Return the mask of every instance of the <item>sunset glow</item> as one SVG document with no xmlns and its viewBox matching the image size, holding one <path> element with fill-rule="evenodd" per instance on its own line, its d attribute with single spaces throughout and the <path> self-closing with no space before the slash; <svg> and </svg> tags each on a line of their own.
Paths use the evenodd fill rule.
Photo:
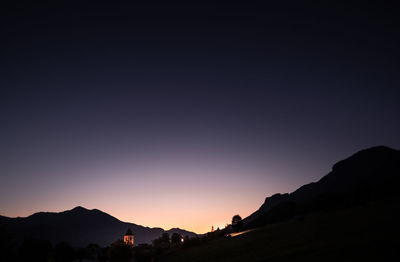
<svg viewBox="0 0 400 262">
<path fill-rule="evenodd" d="M 324 8 L 322 15 L 298 1 L 298 8 L 262 9 L 247 3 L 197 3 L 175 4 L 126 1 L 121 5 L 97 0 L 94 4 L 69 1 L 26 5 L 12 2 L 14 8 L 4 9 L 1 56 L 0 66 L 0 215 L 10 217 L 24 217 L 40 211 L 61 212 L 79 206 L 103 211 L 120 220 L 150 227 L 180 228 L 200 233 L 223 227 L 238 213 L 243 219 L 254 212 L 273 194 L 290 192 L 329 173 L 333 164 L 364 148 L 380 145 L 400 148 L 399 66 L 396 57 L 399 45 L 394 41 L 398 28 L 384 19 L 375 25 L 367 12 L 359 18 L 352 13 L 359 9 Z"/>
</svg>

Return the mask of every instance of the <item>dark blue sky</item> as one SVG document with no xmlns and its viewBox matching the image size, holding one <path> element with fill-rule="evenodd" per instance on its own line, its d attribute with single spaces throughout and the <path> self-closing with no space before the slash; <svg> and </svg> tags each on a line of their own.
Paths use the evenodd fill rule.
<svg viewBox="0 0 400 262">
<path fill-rule="evenodd" d="M 0 214 L 12 216 L 24 215 L 41 210 L 63 210 L 78 204 L 106 210 L 122 219 L 150 226 L 183 226 L 203 233 L 212 223 L 224 225 L 234 212 L 245 216 L 256 209 L 268 194 L 290 191 L 327 173 L 333 163 L 363 148 L 378 145 L 400 148 L 399 61 L 399 20 L 396 9 L 391 5 L 325 1 L 321 4 L 293 3 L 284 1 L 280 4 L 263 5 L 249 2 L 209 3 L 150 3 L 139 5 L 109 1 L 80 2 L 63 1 L 44 5 L 36 3 L 17 3 L 2 10 L 1 20 L 0 101 Z M 171 221 L 157 221 L 153 214 L 168 215 L 179 209 L 180 217 L 171 217 Z M 183 193 L 188 206 L 170 206 L 171 211 L 163 206 L 181 202 Z M 211 214 L 196 222 L 197 212 Z M 183 212 L 194 207 L 197 211 Z"/>
</svg>

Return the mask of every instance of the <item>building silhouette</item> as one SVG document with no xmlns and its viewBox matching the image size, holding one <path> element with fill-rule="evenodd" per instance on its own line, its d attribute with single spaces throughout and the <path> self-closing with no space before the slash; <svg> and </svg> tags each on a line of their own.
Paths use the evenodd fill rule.
<svg viewBox="0 0 400 262">
<path fill-rule="evenodd" d="M 125 235 L 124 236 L 124 242 L 125 244 L 130 246 L 134 246 L 134 236 L 131 230 L 132 229 L 128 229 Z"/>
</svg>

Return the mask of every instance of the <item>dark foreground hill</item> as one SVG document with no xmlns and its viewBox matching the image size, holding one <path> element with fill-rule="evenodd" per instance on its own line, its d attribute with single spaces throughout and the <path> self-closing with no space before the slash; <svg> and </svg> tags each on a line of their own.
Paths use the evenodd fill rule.
<svg viewBox="0 0 400 262">
<path fill-rule="evenodd" d="M 121 221 L 112 216 L 97 209 L 89 210 L 82 207 L 76 207 L 74 209 L 58 213 L 44 212 L 36 213 L 28 217 L 22 218 L 11 218 L 0 216 L 0 226 L 13 240 L 17 244 L 25 238 L 30 237 L 46 240 L 50 240 L 54 244 L 65 241 L 73 246 L 80 247 L 84 247 L 91 243 L 97 244 L 101 246 L 106 246 L 117 240 L 122 238 L 129 227 L 135 236 L 135 244 L 145 243 L 149 243 L 154 239 L 158 237 L 165 232 L 172 234 L 176 232 L 185 236 L 187 235 L 191 237 L 197 234 L 176 228 L 166 231 L 161 228 L 151 228 Z"/>
<path fill-rule="evenodd" d="M 163 261 L 207 261 L 211 262 L 224 261 L 374 261 L 397 261 L 400 247 L 399 237 L 400 233 L 400 170 L 400 151 L 381 146 L 363 150 L 344 160 L 339 162 L 333 166 L 332 171 L 317 182 L 305 185 L 290 194 L 277 194 L 266 198 L 265 203 L 255 212 L 250 216 L 244 219 L 245 229 L 242 234 L 233 234 L 232 238 L 216 237 L 191 247 L 171 252 L 163 257 Z"/>
<path fill-rule="evenodd" d="M 220 262 L 224 261 L 237 262 L 241 261 L 252 262 L 267 261 L 271 262 L 280 261 L 317 261 L 398 261 L 398 252 L 400 245 L 398 239 L 400 232 L 400 214 L 398 210 L 400 199 L 390 199 L 392 200 L 373 201 L 360 206 L 330 210 L 323 210 L 305 215 L 302 220 L 294 219 L 280 223 L 271 224 L 257 228 L 250 232 L 230 238 L 219 238 L 189 248 L 178 250 L 167 255 L 160 261 L 167 262 L 181 262 L 185 261 L 198 262 Z"/>
<path fill-rule="evenodd" d="M 332 171 L 318 181 L 303 186 L 289 194 L 276 194 L 270 197 L 267 197 L 263 205 L 255 212 L 248 217 L 244 219 L 245 226 L 249 228 L 264 225 L 270 223 L 280 222 L 290 218 L 296 215 L 300 215 L 323 209 L 346 207 L 357 205 L 369 201 L 382 199 L 392 195 L 398 194 L 400 183 L 400 151 L 383 146 L 379 146 L 363 150 L 337 163 L 333 166 Z"/>
</svg>

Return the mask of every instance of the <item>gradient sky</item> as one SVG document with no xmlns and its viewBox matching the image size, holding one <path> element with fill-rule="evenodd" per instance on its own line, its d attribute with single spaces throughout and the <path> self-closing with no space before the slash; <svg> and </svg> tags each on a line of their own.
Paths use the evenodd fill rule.
<svg viewBox="0 0 400 262">
<path fill-rule="evenodd" d="M 115 1 L 96 1 L 85 4 L 73 1 L 59 1 L 45 5 L 29 2 L 1 8 L 0 107 L 0 214 L 7 216 L 26 216 L 39 211 L 62 211 L 79 205 L 102 210 L 122 220 L 153 227 L 179 227 L 201 233 L 230 222 L 233 215 L 240 214 L 243 218 L 258 209 L 266 197 L 278 192 L 289 192 L 328 173 L 334 163 L 362 149 L 377 145 L 400 148 L 400 91 L 399 20 L 396 9 L 390 5 L 356 4 L 346 1 L 346 6 L 325 0 L 323 4 L 290 3 L 259 5 L 247 1 L 224 4 L 202 2 L 129 4 Z"/>
</svg>

